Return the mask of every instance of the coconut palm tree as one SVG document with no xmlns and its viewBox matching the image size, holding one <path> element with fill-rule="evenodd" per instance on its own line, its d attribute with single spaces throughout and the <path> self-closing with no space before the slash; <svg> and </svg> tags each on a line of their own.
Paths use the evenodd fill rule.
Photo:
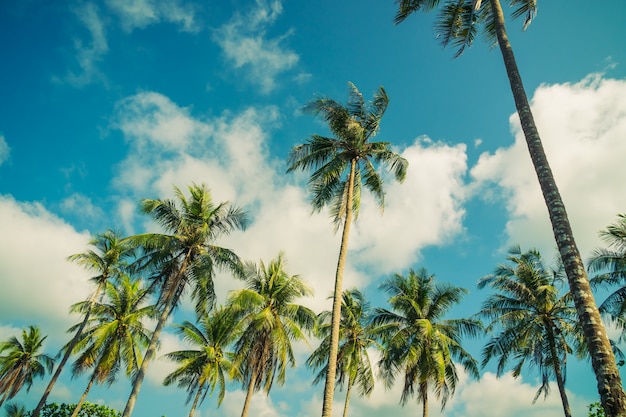
<svg viewBox="0 0 626 417">
<path fill-rule="evenodd" d="M 370 321 L 371 305 L 357 288 L 343 292 L 341 314 L 339 343 L 337 363 L 337 384 L 341 387 L 346 386 L 346 397 L 344 407 L 343 416 L 347 417 L 351 391 L 355 385 L 358 389 L 360 395 L 369 396 L 374 388 L 374 376 L 369 356 L 368 349 L 373 347 L 383 349 L 376 339 L 376 329 Z M 322 338 L 320 345 L 310 356 L 307 360 L 306 365 L 315 369 L 321 369 L 314 379 L 314 385 L 323 380 L 327 372 L 328 360 L 330 345 L 330 327 L 331 311 L 324 311 L 318 317 L 318 324 L 316 330 L 317 336 Z"/>
<path fill-rule="evenodd" d="M 116 283 L 107 282 L 106 287 L 106 300 L 91 305 L 87 302 L 74 305 L 72 309 L 80 311 L 90 307 L 92 313 L 86 328 L 74 349 L 74 353 L 81 352 L 73 365 L 73 376 L 81 375 L 91 369 L 91 376 L 84 392 L 72 413 L 72 417 L 77 417 L 88 394 L 94 383 L 101 384 L 106 382 L 110 386 L 116 379 L 117 373 L 124 364 L 127 377 L 135 374 L 139 368 L 142 360 L 142 349 L 146 348 L 150 340 L 150 333 L 144 326 L 142 320 L 156 316 L 155 306 L 146 304 L 148 290 L 141 287 L 141 281 L 132 281 L 126 276 L 121 276 Z"/>
<path fill-rule="evenodd" d="M 428 416 L 428 394 L 431 389 L 441 401 L 443 410 L 450 396 L 454 394 L 458 377 L 454 360 L 458 361 L 471 376 L 477 378 L 479 374 L 477 361 L 461 346 L 462 336 L 478 336 L 483 330 L 481 323 L 474 319 L 443 319 L 446 312 L 461 300 L 467 290 L 449 285 L 435 284 L 435 276 L 428 273 L 426 269 L 422 268 L 417 271 L 411 270 L 407 276 L 396 274 L 382 283 L 379 288 L 388 294 L 392 311 L 381 308 L 376 309 L 373 321 L 375 325 L 380 326 L 384 348 L 379 364 L 381 374 L 388 388 L 392 386 L 398 374 L 404 373 L 404 383 L 400 401 L 403 406 L 412 397 L 416 397 L 422 404 L 423 417 Z"/>
<path fill-rule="evenodd" d="M 410 15 L 420 10 L 431 11 L 441 5 L 439 18 L 436 24 L 437 35 L 444 46 L 451 45 L 457 48 L 456 56 L 460 55 L 473 42 L 481 24 L 490 40 L 495 40 L 499 46 L 509 80 L 515 104 L 530 155 L 547 208 L 558 250 L 562 260 L 573 299 L 583 330 L 595 374 L 602 403 L 608 417 L 622 416 L 626 415 L 626 397 L 611 345 L 594 298 L 578 247 L 575 241 L 567 213 L 549 164 L 533 116 L 506 30 L 504 14 L 499 0 L 396 0 L 398 11 L 395 18 L 395 23 L 401 23 Z M 537 0 L 508 0 L 508 4 L 515 7 L 512 17 L 524 17 L 524 30 L 531 23 L 536 13 Z"/>
<path fill-rule="evenodd" d="M 25 385 L 28 392 L 30 390 L 34 378 L 39 378 L 45 375 L 46 371 L 51 372 L 54 365 L 54 359 L 46 354 L 40 352 L 47 336 L 42 336 L 38 327 L 31 325 L 28 328 L 23 330 L 21 340 L 14 336 L 10 337 L 7 341 L 0 343 L 0 406 L 8 399 L 13 398 Z"/>
<path fill-rule="evenodd" d="M 361 193 L 363 186 L 372 192 L 382 209 L 384 202 L 383 182 L 376 167 L 377 163 L 390 168 L 396 179 L 401 182 L 405 179 L 408 162 L 390 150 L 390 142 L 372 142 L 378 132 L 381 119 L 388 105 L 388 98 L 384 88 L 380 87 L 374 95 L 373 101 L 368 104 L 354 84 L 349 83 L 349 96 L 347 105 L 343 105 L 332 99 L 323 97 L 312 101 L 304 106 L 303 111 L 322 116 L 328 124 L 331 132 L 335 137 L 326 137 L 314 134 L 306 143 L 293 147 L 288 158 L 288 171 L 314 169 L 309 181 L 313 196 L 312 203 L 313 211 L 317 212 L 329 204 L 336 231 L 343 225 L 343 229 L 335 278 L 332 309 L 329 359 L 325 384 L 322 417 L 330 417 L 332 413 L 332 404 L 336 374 L 343 273 L 347 255 L 349 233 L 352 220 L 358 217 Z"/>
<path fill-rule="evenodd" d="M 88 244 L 94 248 L 82 253 L 69 256 L 68 260 L 73 262 L 96 274 L 90 279 L 96 287 L 89 299 L 83 311 L 84 317 L 82 322 L 79 326 L 75 326 L 75 334 L 65 350 L 63 356 L 54 373 L 39 402 L 32 413 L 32 417 L 38 417 L 40 412 L 60 375 L 83 331 L 89 319 L 92 306 L 101 299 L 107 282 L 117 279 L 133 256 L 133 250 L 116 231 L 109 230 L 93 237 Z"/>
<path fill-rule="evenodd" d="M 147 199 L 142 201 L 141 208 L 144 213 L 151 215 L 156 222 L 162 226 L 166 233 L 150 233 L 133 236 L 127 239 L 142 248 L 145 253 L 138 261 L 144 270 L 151 271 L 152 287 L 158 289 L 160 313 L 159 318 L 140 368 L 134 378 L 132 389 L 123 413 L 123 417 L 128 417 L 132 414 L 147 368 L 155 354 L 161 331 L 172 311 L 178 304 L 185 289 L 191 288 L 191 297 L 195 302 L 196 314 L 211 308 L 215 298 L 213 282 L 216 268 L 230 270 L 239 275 L 241 268 L 241 263 L 237 255 L 231 250 L 215 245 L 215 240 L 236 230 L 245 228 L 247 221 L 246 213 L 241 209 L 226 202 L 215 204 L 207 187 L 194 185 L 188 187 L 189 198 L 179 188 L 174 187 L 177 202 L 173 200 Z"/>
<path fill-rule="evenodd" d="M 240 336 L 235 345 L 235 368 L 241 370 L 243 385 L 247 390 L 241 417 L 247 416 L 253 392 L 263 389 L 268 395 L 275 381 L 281 385 L 285 382 L 285 373 L 288 366 L 294 367 L 296 363 L 291 341 L 306 341 L 305 332 L 313 329 L 316 317 L 313 311 L 295 302 L 298 298 L 312 295 L 312 291 L 299 276 L 287 274 L 286 266 L 282 252 L 266 266 L 261 260 L 259 265 L 247 261 L 244 268 L 245 288 L 231 292 L 228 297 L 228 304 L 234 313 L 240 318 L 238 326 Z"/>
<path fill-rule="evenodd" d="M 599 307 L 602 314 L 606 315 L 621 329 L 623 334 L 626 329 L 626 214 L 620 214 L 617 221 L 609 226 L 604 230 L 600 232 L 600 236 L 609 245 L 605 248 L 599 248 L 595 250 L 589 262 L 588 266 L 589 272 L 598 274 L 591 279 L 591 283 L 593 287 L 610 287 L 619 286 L 619 288 L 611 293 Z"/>
<path fill-rule="evenodd" d="M 218 386 L 218 408 L 221 404 L 225 395 L 226 375 L 232 375 L 237 379 L 239 375 L 231 363 L 232 353 L 226 350 L 234 342 L 236 335 L 236 318 L 228 308 L 221 308 L 210 313 L 205 313 L 199 318 L 197 326 L 188 321 L 176 326 L 177 332 L 186 342 L 191 344 L 194 348 L 180 351 L 172 352 L 164 356 L 180 365 L 176 370 L 168 375 L 163 382 L 166 386 L 177 382 L 179 387 L 184 388 L 188 391 L 187 404 L 193 396 L 193 403 L 188 417 L 192 417 L 197 406 L 201 404 L 208 392 L 212 394 Z"/>
<path fill-rule="evenodd" d="M 567 355 L 573 353 L 573 347 L 579 351 L 584 341 L 578 325 L 576 312 L 569 293 L 561 294 L 561 286 L 565 283 L 561 268 L 554 270 L 546 267 L 539 252 L 535 250 L 522 253 L 519 247 L 514 247 L 509 250 L 508 263 L 499 265 L 493 274 L 481 278 L 478 283 L 479 289 L 488 286 L 498 292 L 489 296 L 483 304 L 479 315 L 491 321 L 487 327 L 487 331 L 497 330 L 497 334 L 490 339 L 484 348 L 482 365 L 485 366 L 492 358 L 498 358 L 497 375 L 502 376 L 509 359 L 515 360 L 512 375 L 518 378 L 526 362 L 535 367 L 540 373 L 542 382 L 533 400 L 535 402 L 542 392 L 546 397 L 549 393 L 549 381 L 554 378 L 557 383 L 564 411 L 565 417 L 571 417 L 571 411 L 565 389 L 565 370 Z"/>
<path fill-rule="evenodd" d="M 19 403 L 13 403 L 7 403 L 5 407 L 6 412 L 5 417 L 25 417 L 29 416 L 29 412 L 27 410 L 25 406 Z"/>
</svg>

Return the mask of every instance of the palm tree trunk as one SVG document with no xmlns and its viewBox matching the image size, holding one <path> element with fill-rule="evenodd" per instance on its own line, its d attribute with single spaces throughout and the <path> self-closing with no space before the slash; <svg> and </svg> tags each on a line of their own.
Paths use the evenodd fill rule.
<svg viewBox="0 0 626 417">
<path fill-rule="evenodd" d="M 351 392 L 353 384 L 353 381 L 349 381 L 347 388 L 345 401 L 343 413 L 343 417 L 347 417 L 348 410 L 350 397 Z"/>
<path fill-rule="evenodd" d="M 548 340 L 550 348 L 551 353 L 553 360 L 552 360 L 558 387 L 562 402 L 563 406 L 564 412 L 565 417 L 571 417 L 571 412 L 568 399 L 564 388 L 565 382 L 561 370 L 561 364 L 558 358 L 555 339 L 554 335 L 554 331 L 551 323 L 546 323 L 546 327 L 548 334 Z"/>
<path fill-rule="evenodd" d="M 123 412 L 122 417 L 130 417 L 132 413 L 147 370 L 148 366 L 155 354 L 161 332 L 172 310 L 176 291 L 181 282 L 189 260 L 190 252 L 188 252 L 185 257 L 171 287 L 167 294 L 162 311 L 140 367 L 133 381 L 132 389 Z"/>
<path fill-rule="evenodd" d="M 504 16 L 499 0 L 490 0 L 498 42 L 509 79 L 516 107 L 532 160 L 548 210 L 554 234 L 562 261 L 564 265 L 571 291 L 587 344 L 596 378 L 601 401 L 607 417 L 626 417 L 626 399 L 612 349 L 591 290 L 582 260 L 574 238 L 564 205 L 554 179 L 535 124 L 504 24 Z"/>
<path fill-rule="evenodd" d="M 348 188 L 346 208 L 346 212 L 336 273 L 331 320 L 331 329 L 329 354 L 327 371 L 325 383 L 322 413 L 322 417 L 331 417 L 335 384 L 339 336 L 341 313 L 342 289 L 343 273 L 347 256 L 348 241 L 352 217 L 352 204 L 356 165 L 356 160 L 352 159 L 348 181 Z"/>
<path fill-rule="evenodd" d="M 422 413 L 423 417 L 428 417 L 428 385 L 424 383 L 421 383 L 420 386 L 421 395 L 422 399 Z"/>
<path fill-rule="evenodd" d="M 247 390 L 246 397 L 244 403 L 244 408 L 243 406 L 241 417 L 247 417 L 248 412 L 252 396 L 253 395 L 256 384 L 257 375 L 258 375 L 257 367 L 255 365 L 253 373 L 251 376 L 251 379 Z"/>
<path fill-rule="evenodd" d="M 196 408 L 203 389 L 203 384 L 199 384 L 201 385 L 199 386 L 192 405 L 189 415 L 189 417 L 193 417 Z"/>
<path fill-rule="evenodd" d="M 81 324 L 67 348 L 61 361 L 35 409 L 31 412 L 31 417 L 38 417 L 46 401 L 61 373 L 80 337 L 89 319 L 91 311 L 96 300 L 101 293 L 107 280 L 103 279 L 98 285 L 96 290 L 89 301 L 89 307 Z"/>
<path fill-rule="evenodd" d="M 86 398 L 96 378 L 97 372 L 95 369 L 84 392 L 76 406 L 71 416 L 72 417 L 77 417 L 78 413 L 79 413 Z"/>
</svg>

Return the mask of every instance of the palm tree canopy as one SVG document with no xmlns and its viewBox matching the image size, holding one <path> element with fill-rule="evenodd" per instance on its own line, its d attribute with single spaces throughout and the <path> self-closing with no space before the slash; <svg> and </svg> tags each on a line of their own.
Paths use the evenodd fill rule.
<svg viewBox="0 0 626 417">
<path fill-rule="evenodd" d="M 546 396 L 549 392 L 549 381 L 554 378 L 554 363 L 560 364 L 564 368 L 567 354 L 573 353 L 574 349 L 580 354 L 585 350 L 584 341 L 579 327 L 575 308 L 569 293 L 561 294 L 561 289 L 565 283 L 562 268 L 550 269 L 545 266 L 538 251 L 532 250 L 522 253 L 517 245 L 509 250 L 508 263 L 499 265 L 493 273 L 480 279 L 478 283 L 479 289 L 488 286 L 497 291 L 486 299 L 479 314 L 490 321 L 486 330 L 497 332 L 483 348 L 483 367 L 493 358 L 498 358 L 497 369 L 498 376 L 502 375 L 509 360 L 514 358 L 513 376 L 518 377 L 527 361 L 539 371 L 542 378 L 542 382 L 534 400 L 543 392 Z M 553 357 L 550 341 L 553 336 L 558 357 Z"/>
<path fill-rule="evenodd" d="M 233 354 L 227 350 L 233 343 L 237 335 L 235 317 L 228 308 L 220 308 L 209 313 L 204 313 L 200 318 L 197 326 L 187 320 L 176 326 L 177 333 L 182 337 L 184 341 L 192 345 L 192 349 L 170 352 L 164 356 L 178 363 L 179 367 L 164 379 L 163 384 L 167 386 L 176 382 L 180 388 L 185 388 L 188 392 L 186 403 L 190 402 L 196 392 L 206 387 L 200 401 L 201 403 L 208 393 L 213 393 L 215 388 L 219 386 L 218 399 L 218 406 L 222 402 L 225 394 L 226 380 L 226 375 L 232 375 L 236 380 L 240 377 L 231 360 Z"/>
<path fill-rule="evenodd" d="M 390 142 L 374 142 L 370 140 L 378 133 L 380 123 L 389 101 L 383 86 L 379 88 L 370 103 L 365 102 L 362 95 L 353 83 L 349 83 L 349 98 L 345 106 L 330 98 L 322 97 L 307 103 L 302 111 L 323 117 L 335 137 L 330 138 L 314 134 L 303 144 L 292 147 L 288 160 L 288 171 L 314 169 L 309 182 L 313 194 L 312 205 L 313 211 L 320 211 L 325 205 L 331 205 L 331 214 L 338 228 L 345 215 L 348 181 L 352 163 L 355 163 L 353 198 L 352 204 L 354 217 L 358 217 L 361 192 L 363 185 L 373 194 L 382 208 L 384 204 L 384 196 L 382 180 L 374 164 L 379 163 L 388 167 L 398 181 L 403 181 L 406 175 L 408 161 L 390 150 Z"/>
<path fill-rule="evenodd" d="M 376 340 L 376 328 L 370 321 L 372 310 L 371 306 L 359 289 L 345 290 L 342 295 L 342 301 L 337 373 L 337 385 L 342 386 L 356 384 L 360 395 L 369 396 L 374 388 L 374 377 L 369 356 L 367 349 L 372 347 L 383 348 Z M 307 358 L 306 365 L 315 369 L 320 369 L 314 380 L 314 384 L 321 382 L 326 376 L 329 351 L 330 347 L 331 317 L 331 311 L 325 311 L 318 315 L 318 323 L 316 327 L 316 335 L 322 339 L 319 347 Z"/>
<path fill-rule="evenodd" d="M 458 379 L 453 358 L 457 360 L 472 377 L 478 377 L 478 362 L 461 346 L 461 337 L 466 336 L 474 337 L 483 333 L 482 323 L 474 319 L 443 319 L 450 308 L 461 301 L 467 290 L 445 284 L 435 284 L 434 277 L 423 267 L 417 271 L 411 270 L 407 276 L 397 274 L 382 283 L 379 287 L 390 296 L 389 301 L 393 311 L 377 307 L 373 321 L 376 325 L 380 326 L 383 337 L 384 350 L 380 363 L 381 374 L 389 388 L 393 383 L 397 374 L 404 373 L 404 385 L 400 403 L 405 404 L 409 398 L 415 396 L 423 402 L 427 387 L 431 386 L 444 407 L 449 397 L 454 393 Z"/>
<path fill-rule="evenodd" d="M 244 267 L 246 288 L 231 292 L 228 297 L 228 304 L 240 319 L 238 325 L 240 337 L 235 345 L 236 358 L 235 363 L 242 373 L 244 385 L 254 384 L 255 390 L 263 388 L 268 394 L 275 379 L 281 386 L 285 379 L 286 366 L 295 366 L 295 358 L 291 341 L 306 341 L 305 331 L 311 331 L 315 324 L 316 314 L 310 309 L 294 302 L 299 298 L 312 295 L 312 291 L 298 275 L 288 275 L 282 253 L 266 266 L 261 260 L 259 265 L 248 261 Z"/>
<path fill-rule="evenodd" d="M 608 247 L 595 249 L 588 264 L 589 273 L 596 273 L 589 281 L 594 288 L 620 286 L 611 293 L 599 307 L 601 313 L 607 316 L 621 329 L 623 334 L 626 327 L 626 214 L 619 214 L 617 221 L 600 232 L 600 236 L 606 243 Z"/>
<path fill-rule="evenodd" d="M 10 337 L 7 341 L 0 343 L 0 392 L 4 393 L 3 399 L 12 398 L 25 386 L 29 392 L 35 378 L 43 377 L 47 371 L 51 372 L 54 365 L 54 359 L 50 356 L 40 352 L 47 336 L 41 336 L 40 329 L 36 326 L 31 325 L 22 331 L 22 335 L 21 340 L 14 336 Z"/>
<path fill-rule="evenodd" d="M 81 352 L 73 366 L 73 375 L 79 375 L 91 368 L 97 383 L 103 383 L 112 384 L 115 380 L 118 372 L 124 363 L 126 376 L 131 376 L 137 371 L 142 360 L 142 349 L 146 348 L 150 340 L 151 332 L 144 327 L 143 320 L 147 318 L 154 318 L 157 312 L 154 305 L 146 305 L 149 290 L 141 287 L 141 281 L 132 281 L 127 276 L 123 276 L 116 283 L 108 282 L 106 288 L 106 301 L 93 304 L 91 317 L 86 328 L 75 347 L 74 352 Z M 83 308 L 82 303 L 78 303 L 72 307 L 78 311 Z"/>
<path fill-rule="evenodd" d="M 439 11 L 435 25 L 435 35 L 444 48 L 450 46 L 456 49 L 455 58 L 461 55 L 466 49 L 472 45 L 481 27 L 484 35 L 491 44 L 495 43 L 496 38 L 495 29 L 491 17 L 492 13 L 490 2 L 481 0 L 397 0 L 398 9 L 394 21 L 397 24 L 401 23 L 412 14 L 419 11 L 429 12 L 439 7 Z M 537 9 L 537 0 L 508 0 L 509 5 L 514 8 L 511 14 L 512 18 L 524 18 L 523 30 L 528 27 L 536 15 Z"/>
<path fill-rule="evenodd" d="M 128 239 L 134 244 L 142 247 L 145 253 L 138 261 L 138 265 L 152 272 L 153 286 L 160 289 L 162 303 L 171 290 L 175 293 L 173 305 L 177 305 L 179 299 L 188 284 L 192 285 L 192 297 L 195 301 L 197 315 L 211 307 L 215 300 L 213 280 L 216 268 L 229 270 L 237 275 L 241 275 L 241 263 L 238 256 L 229 249 L 217 246 L 213 242 L 220 236 L 227 235 L 236 230 L 244 230 L 248 221 L 246 211 L 227 202 L 214 203 L 210 192 L 206 186 L 194 184 L 188 187 L 189 198 L 177 186 L 174 189 L 177 200 L 144 199 L 141 204 L 142 211 L 152 216 L 155 221 L 163 227 L 165 234 L 150 233 L 133 236 Z M 182 273 L 182 283 L 173 288 L 170 278 L 178 273 Z"/>
</svg>

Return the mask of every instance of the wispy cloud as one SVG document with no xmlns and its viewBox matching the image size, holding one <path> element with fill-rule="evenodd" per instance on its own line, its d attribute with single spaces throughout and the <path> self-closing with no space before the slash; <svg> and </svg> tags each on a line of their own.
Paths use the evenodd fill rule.
<svg viewBox="0 0 626 417">
<path fill-rule="evenodd" d="M 266 38 L 266 28 L 272 25 L 282 12 L 282 3 L 277 0 L 271 1 L 257 0 L 255 8 L 245 15 L 236 14 L 231 21 L 215 31 L 213 38 L 223 50 L 226 59 L 234 68 L 242 70 L 250 83 L 257 85 L 262 93 L 267 93 L 276 88 L 276 79 L 278 75 L 291 69 L 297 64 L 299 57 L 296 53 L 283 47 L 283 41 L 292 33 L 288 32 L 281 36 L 273 38 Z"/>
<path fill-rule="evenodd" d="M 3 135 L 0 135 L 0 165 L 1 165 L 8 160 L 10 153 L 10 148 Z"/>
<path fill-rule="evenodd" d="M 74 47 L 76 51 L 76 63 L 79 69 L 75 71 L 70 70 L 60 81 L 65 82 L 76 87 L 82 87 L 97 81 L 106 84 L 107 80 L 105 75 L 97 67 L 109 50 L 106 35 L 106 29 L 101 17 L 101 12 L 98 6 L 93 3 L 84 3 L 74 9 L 74 13 L 88 31 L 90 39 L 86 44 L 82 39 L 78 38 L 74 40 Z"/>
<path fill-rule="evenodd" d="M 178 25 L 182 31 L 189 32 L 195 32 L 200 29 L 196 17 L 196 10 L 192 4 L 186 4 L 179 0 L 107 0 L 108 7 L 117 14 L 121 22 L 122 28 L 127 31 L 131 31 L 137 28 L 142 29 L 148 26 L 162 22 L 172 23 Z"/>
</svg>

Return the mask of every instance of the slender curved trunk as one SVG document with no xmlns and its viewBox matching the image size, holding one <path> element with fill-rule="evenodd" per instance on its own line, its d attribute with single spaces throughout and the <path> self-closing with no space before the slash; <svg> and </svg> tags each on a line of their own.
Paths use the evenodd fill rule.
<svg viewBox="0 0 626 417">
<path fill-rule="evenodd" d="M 330 346 L 327 371 L 325 383 L 322 413 L 322 417 L 332 417 L 332 407 L 335 384 L 339 336 L 341 313 L 342 289 L 343 273 L 347 256 L 348 241 L 352 217 L 352 204 L 356 165 L 356 161 L 354 158 L 351 163 L 348 185 L 346 212 L 336 273 L 331 320 L 331 325 Z"/>
<path fill-rule="evenodd" d="M 516 107 L 531 157 L 547 207 L 558 249 L 563 262 L 571 291 L 592 361 L 592 366 L 596 376 L 599 395 L 607 417 L 626 417 L 626 400 L 621 379 L 606 331 L 602 323 L 598 309 L 593 296 L 582 260 L 574 238 L 564 205 L 554 179 L 538 133 L 509 40 L 505 29 L 503 12 L 499 0 L 490 0 L 498 42 L 509 79 Z"/>
<path fill-rule="evenodd" d="M 76 406 L 71 416 L 72 417 L 77 417 L 78 413 L 79 413 L 86 398 L 96 378 L 96 372 L 95 369 L 84 392 Z"/>
<path fill-rule="evenodd" d="M 352 388 L 354 382 L 353 381 L 349 381 L 347 388 L 345 402 L 344 404 L 343 417 L 347 417 L 349 404 L 350 396 Z"/>
<path fill-rule="evenodd" d="M 153 334 L 140 367 L 133 381 L 132 389 L 123 412 L 122 417 L 130 417 L 132 413 L 149 364 L 155 355 L 161 332 L 172 310 L 173 306 L 174 298 L 188 264 L 190 255 L 190 250 L 185 257 L 164 302 L 164 306 Z"/>
<path fill-rule="evenodd" d="M 555 339 L 554 334 L 554 330 L 551 323 L 546 323 L 546 327 L 548 334 L 548 341 L 550 348 L 551 353 L 553 360 L 554 369 L 558 387 L 562 402 L 565 417 L 572 417 L 568 399 L 565 390 L 565 382 L 561 370 L 561 364 L 558 358 Z"/>
<path fill-rule="evenodd" d="M 258 375 L 257 367 L 255 366 L 250 382 L 248 386 L 243 408 L 242 410 L 241 417 L 247 417 L 251 400 L 253 395 L 256 384 L 256 380 Z"/>
<path fill-rule="evenodd" d="M 100 282 L 96 290 L 89 301 L 89 307 L 81 324 L 67 348 L 60 363 L 59 364 L 40 400 L 36 407 L 32 412 L 31 417 L 38 417 L 46 401 L 61 373 L 80 337 L 89 319 L 91 311 L 96 299 L 103 293 L 102 291 L 107 280 L 106 279 Z"/>
<path fill-rule="evenodd" d="M 193 417 L 196 408 L 203 389 L 204 388 L 204 384 L 200 384 L 200 386 L 199 386 L 192 405 L 189 415 L 189 417 Z"/>
</svg>

